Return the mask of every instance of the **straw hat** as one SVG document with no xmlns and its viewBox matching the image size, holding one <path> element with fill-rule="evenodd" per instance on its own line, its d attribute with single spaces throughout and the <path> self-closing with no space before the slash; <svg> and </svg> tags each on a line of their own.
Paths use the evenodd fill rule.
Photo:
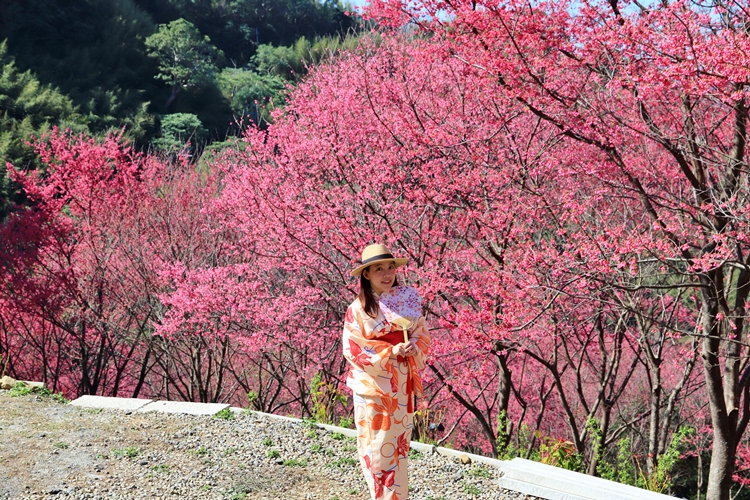
<svg viewBox="0 0 750 500">
<path fill-rule="evenodd" d="M 387 247 L 381 244 L 374 244 L 366 247 L 362 252 L 361 261 L 361 265 L 351 271 L 351 276 L 360 276 L 363 270 L 376 263 L 387 261 L 393 261 L 396 268 L 400 267 L 407 263 L 408 259 L 406 258 L 395 258 Z"/>
</svg>

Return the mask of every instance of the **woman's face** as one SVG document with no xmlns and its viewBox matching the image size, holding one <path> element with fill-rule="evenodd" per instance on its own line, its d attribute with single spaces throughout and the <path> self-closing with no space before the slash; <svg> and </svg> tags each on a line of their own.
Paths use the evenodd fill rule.
<svg viewBox="0 0 750 500">
<path fill-rule="evenodd" d="M 390 290 L 395 280 L 396 267 L 394 261 L 389 261 L 385 262 L 380 262 L 372 265 L 363 271 L 363 276 L 370 281 L 372 288 L 377 294 L 381 294 L 386 291 Z"/>
</svg>

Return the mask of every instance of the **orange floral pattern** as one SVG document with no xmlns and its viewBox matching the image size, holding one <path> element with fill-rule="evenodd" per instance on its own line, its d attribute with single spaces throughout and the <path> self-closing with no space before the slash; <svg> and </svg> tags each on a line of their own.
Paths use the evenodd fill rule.
<svg viewBox="0 0 750 500">
<path fill-rule="evenodd" d="M 351 367 L 347 382 L 348 387 L 353 391 L 358 455 L 373 500 L 408 500 L 408 457 L 413 423 L 414 397 L 422 395 L 422 384 L 418 372 L 425 367 L 425 358 L 431 345 L 431 338 L 425 326 L 424 317 L 419 318 L 409 336 L 417 348 L 417 354 L 412 357 L 392 356 L 393 345 L 381 338 L 392 332 L 392 328 L 381 313 L 374 319 L 364 313 L 357 299 L 346 311 L 343 337 L 344 355 Z"/>
</svg>

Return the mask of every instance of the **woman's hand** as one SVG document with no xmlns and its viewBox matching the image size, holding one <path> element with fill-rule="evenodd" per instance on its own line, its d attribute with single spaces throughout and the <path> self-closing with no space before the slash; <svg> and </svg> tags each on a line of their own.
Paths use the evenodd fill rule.
<svg viewBox="0 0 750 500">
<path fill-rule="evenodd" d="M 416 355 L 416 346 L 411 342 L 400 343 L 395 345 L 391 353 L 396 356 L 401 356 L 410 357 Z"/>
</svg>

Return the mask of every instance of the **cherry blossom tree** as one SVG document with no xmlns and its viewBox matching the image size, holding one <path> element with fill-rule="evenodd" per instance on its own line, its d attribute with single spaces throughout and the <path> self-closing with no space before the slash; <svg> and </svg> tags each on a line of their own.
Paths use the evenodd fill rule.
<svg viewBox="0 0 750 500">
<path fill-rule="evenodd" d="M 687 290 L 692 300 L 692 323 L 674 329 L 677 333 L 698 336 L 713 430 L 712 457 L 707 492 L 708 499 L 728 499 L 737 449 L 750 417 L 744 320 L 748 288 L 746 128 L 747 122 L 747 56 L 746 4 L 664 2 L 651 5 L 615 1 L 606 3 L 554 1 L 535 5 L 507 2 L 455 0 L 406 4 L 399 1 L 374 0 L 371 15 L 384 24 L 398 28 L 411 19 L 435 38 L 444 53 L 483 71 L 503 88 L 505 94 L 550 126 L 556 128 L 572 152 L 587 160 L 570 163 L 581 175 L 598 177 L 600 189 L 614 202 L 630 198 L 629 228 L 608 217 L 596 219 L 616 233 L 628 229 L 624 237 L 607 239 L 618 242 L 608 262 L 634 266 L 632 275 L 644 277 L 638 288 Z M 646 263 L 659 265 L 642 269 Z"/>
</svg>

